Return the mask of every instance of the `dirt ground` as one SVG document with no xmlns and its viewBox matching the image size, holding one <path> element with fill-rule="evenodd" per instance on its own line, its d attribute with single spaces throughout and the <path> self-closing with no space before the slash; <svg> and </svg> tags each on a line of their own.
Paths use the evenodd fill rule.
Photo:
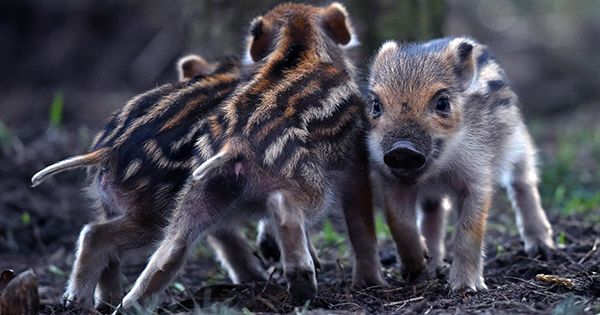
<svg viewBox="0 0 600 315">
<path fill-rule="evenodd" d="M 350 288 L 350 265 L 345 243 L 324 245 L 317 237 L 317 243 L 324 265 L 319 274 L 319 294 L 316 300 L 302 308 L 295 308 L 288 303 L 279 267 L 272 267 L 270 282 L 244 285 L 232 285 L 209 252 L 202 246 L 189 261 L 184 272 L 169 289 L 168 297 L 159 312 L 164 313 L 188 312 L 196 308 L 213 313 L 240 313 L 255 312 L 278 313 L 296 312 L 355 313 L 454 314 L 472 313 L 493 314 L 596 314 L 600 312 L 600 250 L 596 250 L 600 233 L 600 223 L 592 216 L 579 214 L 565 215 L 553 210 L 549 213 L 560 248 L 551 259 L 547 261 L 526 257 L 515 229 L 512 214 L 502 197 L 492 212 L 486 242 L 486 262 L 484 276 L 489 289 L 485 292 L 458 294 L 451 293 L 446 285 L 447 271 L 409 284 L 402 279 L 399 266 L 395 259 L 393 244 L 388 238 L 380 241 L 380 250 L 386 278 L 391 286 L 387 288 L 373 288 L 354 290 Z M 0 270 L 11 269 L 20 272 L 32 267 L 40 279 L 39 290 L 43 314 L 73 314 L 59 304 L 73 258 L 73 249 L 79 230 L 91 217 L 91 209 L 82 191 L 85 182 L 83 172 L 77 171 L 61 175 L 34 189 L 29 187 L 30 176 L 45 165 L 72 154 L 84 151 L 93 133 L 86 127 L 68 125 L 57 129 L 48 129 L 45 124 L 32 123 L 10 131 L 11 136 L 1 137 L 0 170 Z M 573 280 L 571 287 L 555 283 L 536 280 L 538 274 L 555 275 Z M 124 268 L 128 287 L 144 265 L 136 264 Z M 542 137 L 542 150 L 554 148 L 554 137 Z"/>
</svg>

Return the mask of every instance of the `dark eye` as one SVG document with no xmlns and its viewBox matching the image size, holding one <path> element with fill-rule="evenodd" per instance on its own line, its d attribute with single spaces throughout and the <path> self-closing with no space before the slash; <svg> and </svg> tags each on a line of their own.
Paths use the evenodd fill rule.
<svg viewBox="0 0 600 315">
<path fill-rule="evenodd" d="M 439 112 L 444 114 L 448 114 L 450 111 L 450 104 L 449 97 L 446 95 L 442 95 L 438 98 L 435 109 Z"/>
<path fill-rule="evenodd" d="M 380 116 L 382 111 L 382 106 L 380 100 L 378 96 L 374 94 L 372 94 L 371 99 L 371 106 L 370 115 L 374 118 L 376 118 Z"/>
</svg>

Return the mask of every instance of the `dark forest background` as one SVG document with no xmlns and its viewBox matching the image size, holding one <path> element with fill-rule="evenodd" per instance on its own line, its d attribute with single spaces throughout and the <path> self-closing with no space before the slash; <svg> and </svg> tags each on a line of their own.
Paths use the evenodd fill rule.
<svg viewBox="0 0 600 315">
<path fill-rule="evenodd" d="M 96 124 L 131 96 L 162 83 L 175 80 L 174 64 L 177 58 L 187 53 L 198 53 L 211 59 L 242 51 L 245 31 L 250 20 L 280 2 L 271 0 L 245 1 L 191 0 L 157 1 L 3 0 L 0 4 L 0 108 L 0 119 L 11 128 L 29 119 L 47 118 L 49 105 L 57 93 L 64 95 L 64 123 L 74 120 Z M 562 0 L 539 1 L 395 0 L 368 1 L 348 0 L 343 2 L 348 8 L 362 44 L 357 50 L 357 62 L 364 68 L 375 49 L 386 39 L 423 40 L 444 35 L 470 35 L 491 47 L 506 69 L 521 99 L 527 115 L 550 115 L 572 111 L 575 107 L 596 104 L 600 94 L 600 2 L 591 0 L 572 1 Z"/>
<path fill-rule="evenodd" d="M 448 298 L 445 279 L 432 279 L 415 287 L 402 285 L 399 265 L 393 260 L 393 243 L 381 213 L 375 220 L 386 277 L 397 287 L 376 300 L 373 295 L 340 293 L 349 274 L 349 254 L 345 236 L 328 220 L 312 239 L 328 267 L 320 276 L 320 300 L 310 307 L 356 312 L 447 313 L 484 312 L 564 314 L 587 307 L 589 314 L 600 311 L 600 173 L 600 0 L 378 0 L 342 0 L 350 13 L 361 44 L 351 52 L 364 75 L 372 55 L 385 39 L 409 41 L 452 35 L 469 35 L 489 46 L 505 69 L 520 99 L 526 122 L 538 147 L 542 203 L 554 227 L 554 237 L 559 248 L 558 257 L 548 263 L 530 259 L 523 252 L 509 201 L 499 192 L 490 213 L 486 243 L 486 279 L 492 290 L 469 299 Z M 11 269 L 21 272 L 31 267 L 40 279 L 41 313 L 60 314 L 60 299 L 73 259 L 73 248 L 82 226 L 94 218 L 92 205 L 83 193 L 85 171 L 63 172 L 34 189 L 29 187 L 32 174 L 53 162 L 87 151 L 93 135 L 100 130 L 111 114 L 133 96 L 158 85 L 176 80 L 175 64 L 178 58 L 194 52 L 212 61 L 226 54 L 240 54 L 244 46 L 244 35 L 251 20 L 280 2 L 272 0 L 239 1 L 207 0 L 0 0 L 0 270 Z M 204 298 L 204 287 L 228 281 L 225 272 L 213 261 L 211 252 L 201 243 L 182 277 L 169 288 L 176 301 L 185 301 L 195 289 Z M 554 273 L 577 280 L 575 289 L 563 289 L 533 281 L 537 273 Z M 255 308 L 252 296 L 244 306 L 253 311 L 275 311 L 259 301 Z M 124 270 L 130 285 L 144 264 Z M 278 312 L 293 310 L 284 303 L 276 303 Z M 254 240 L 253 229 L 248 229 L 247 236 Z M 338 271 L 346 266 L 346 276 Z"/>
<path fill-rule="evenodd" d="M 280 2 L 271 0 L 241 1 L 204 0 L 141 1 L 27 0 L 2 0 L 0 4 L 0 178 L 0 248 L 14 253 L 24 248 L 45 247 L 60 238 L 68 248 L 83 223 L 90 221 L 91 207 L 80 190 L 83 185 L 84 172 L 69 172 L 36 189 L 29 189 L 29 180 L 34 172 L 60 159 L 86 151 L 93 136 L 101 128 L 112 112 L 133 96 L 160 84 L 176 80 L 175 63 L 179 57 L 196 52 L 212 61 L 226 54 L 240 54 L 244 46 L 244 35 L 251 19 L 267 11 Z M 505 69 L 521 99 L 526 121 L 538 146 L 542 179 L 540 187 L 544 207 L 552 214 L 569 217 L 582 214 L 585 219 L 600 222 L 600 84 L 600 1 L 588 0 L 507 1 L 427 0 L 386 0 L 374 1 L 342 0 L 347 7 L 361 43 L 351 52 L 364 74 L 374 51 L 387 39 L 410 41 L 450 35 L 469 35 L 490 46 Z M 498 208 L 508 208 L 506 202 Z"/>
</svg>

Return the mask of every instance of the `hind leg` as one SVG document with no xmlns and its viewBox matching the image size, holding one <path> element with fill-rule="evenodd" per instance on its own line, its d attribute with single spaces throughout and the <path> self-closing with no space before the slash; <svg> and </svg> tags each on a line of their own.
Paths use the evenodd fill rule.
<svg viewBox="0 0 600 315">
<path fill-rule="evenodd" d="M 310 252 L 305 227 L 305 209 L 303 204 L 299 201 L 292 197 L 292 193 L 277 191 L 270 194 L 267 201 L 267 207 L 273 218 L 276 236 L 281 252 L 281 257 L 284 271 L 288 284 L 288 289 L 293 301 L 297 305 L 301 305 L 306 301 L 315 297 L 317 290 L 316 274 L 314 264 Z"/>
<path fill-rule="evenodd" d="M 227 178 L 219 178 L 204 182 L 194 182 L 186 188 L 180 203 L 174 212 L 163 239 L 159 246 L 153 254 L 144 270 L 135 283 L 132 289 L 123 299 L 121 308 L 128 311 L 139 310 L 151 312 L 159 301 L 160 295 L 172 281 L 183 266 L 186 257 L 192 248 L 195 241 L 199 236 L 223 223 L 223 218 L 231 215 L 230 206 L 232 200 L 239 194 L 234 183 Z"/>
<path fill-rule="evenodd" d="M 188 226 L 182 226 L 180 231 L 171 228 L 158 249 L 152 256 L 148 264 L 142 273 L 136 281 L 132 289 L 124 298 L 121 305 L 123 309 L 130 310 L 137 309 L 151 311 L 159 301 L 159 295 L 165 290 L 168 285 L 175 277 L 183 265 L 185 258 L 192 246 L 199 232 L 199 228 Z M 183 223 L 177 220 L 176 222 Z"/>
<path fill-rule="evenodd" d="M 103 280 L 101 286 L 105 293 L 109 292 L 116 299 L 120 298 L 120 293 L 114 281 L 118 281 L 118 269 L 115 264 L 118 260 L 118 252 L 122 250 L 137 248 L 155 240 L 159 233 L 155 226 L 145 227 L 126 216 L 106 222 L 86 225 L 81 231 L 76 252 L 76 259 L 68 283 L 64 299 L 67 306 L 91 307 L 93 303 L 93 297 L 96 286 Z M 113 299 L 104 294 L 100 299 L 107 299 L 109 303 L 115 303 Z"/>
<path fill-rule="evenodd" d="M 257 257 L 255 256 L 243 235 L 239 231 L 227 230 L 214 232 L 207 236 L 207 240 L 210 245 L 215 251 L 219 260 L 228 272 L 231 280 L 235 283 L 262 281 L 266 280 L 266 276 L 265 271 Z"/>
<path fill-rule="evenodd" d="M 555 247 L 552 237 L 552 228 L 541 205 L 540 197 L 537 187 L 537 177 L 536 170 L 533 163 L 533 157 L 529 156 L 516 163 L 511 173 L 510 180 L 506 185 L 507 192 L 515 211 L 517 226 L 521 237 L 524 243 L 526 253 L 531 256 L 539 254 L 543 256 L 549 256 Z"/>
</svg>

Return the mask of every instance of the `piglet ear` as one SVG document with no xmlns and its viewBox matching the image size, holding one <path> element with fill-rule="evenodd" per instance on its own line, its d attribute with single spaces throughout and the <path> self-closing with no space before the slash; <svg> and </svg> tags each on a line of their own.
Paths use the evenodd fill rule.
<svg viewBox="0 0 600 315">
<path fill-rule="evenodd" d="M 449 45 L 449 57 L 453 65 L 461 87 L 465 89 L 469 87 L 474 77 L 475 68 L 475 64 L 473 56 L 473 52 L 476 42 L 466 38 L 458 38 L 451 41 Z"/>
<path fill-rule="evenodd" d="M 388 41 L 387 41 L 381 46 L 376 54 L 376 58 L 384 57 L 392 55 L 399 49 L 397 42 L 393 41 L 394 40 L 390 40 Z"/>
<path fill-rule="evenodd" d="M 247 40 L 247 58 L 249 62 L 256 62 L 262 59 L 268 55 L 273 44 L 273 37 L 266 24 L 262 17 L 256 17 L 251 23 L 249 34 Z"/>
<path fill-rule="evenodd" d="M 355 36 L 347 10 L 343 5 L 337 2 L 335 2 L 324 9 L 323 14 L 322 26 L 328 36 L 332 38 L 337 44 L 346 45 L 350 43 L 353 37 Z"/>
<path fill-rule="evenodd" d="M 179 60 L 177 64 L 178 76 L 180 82 L 185 81 L 199 75 L 207 75 L 211 73 L 215 70 L 215 65 L 209 63 L 203 58 L 197 55 L 192 54 L 184 57 Z"/>
</svg>

